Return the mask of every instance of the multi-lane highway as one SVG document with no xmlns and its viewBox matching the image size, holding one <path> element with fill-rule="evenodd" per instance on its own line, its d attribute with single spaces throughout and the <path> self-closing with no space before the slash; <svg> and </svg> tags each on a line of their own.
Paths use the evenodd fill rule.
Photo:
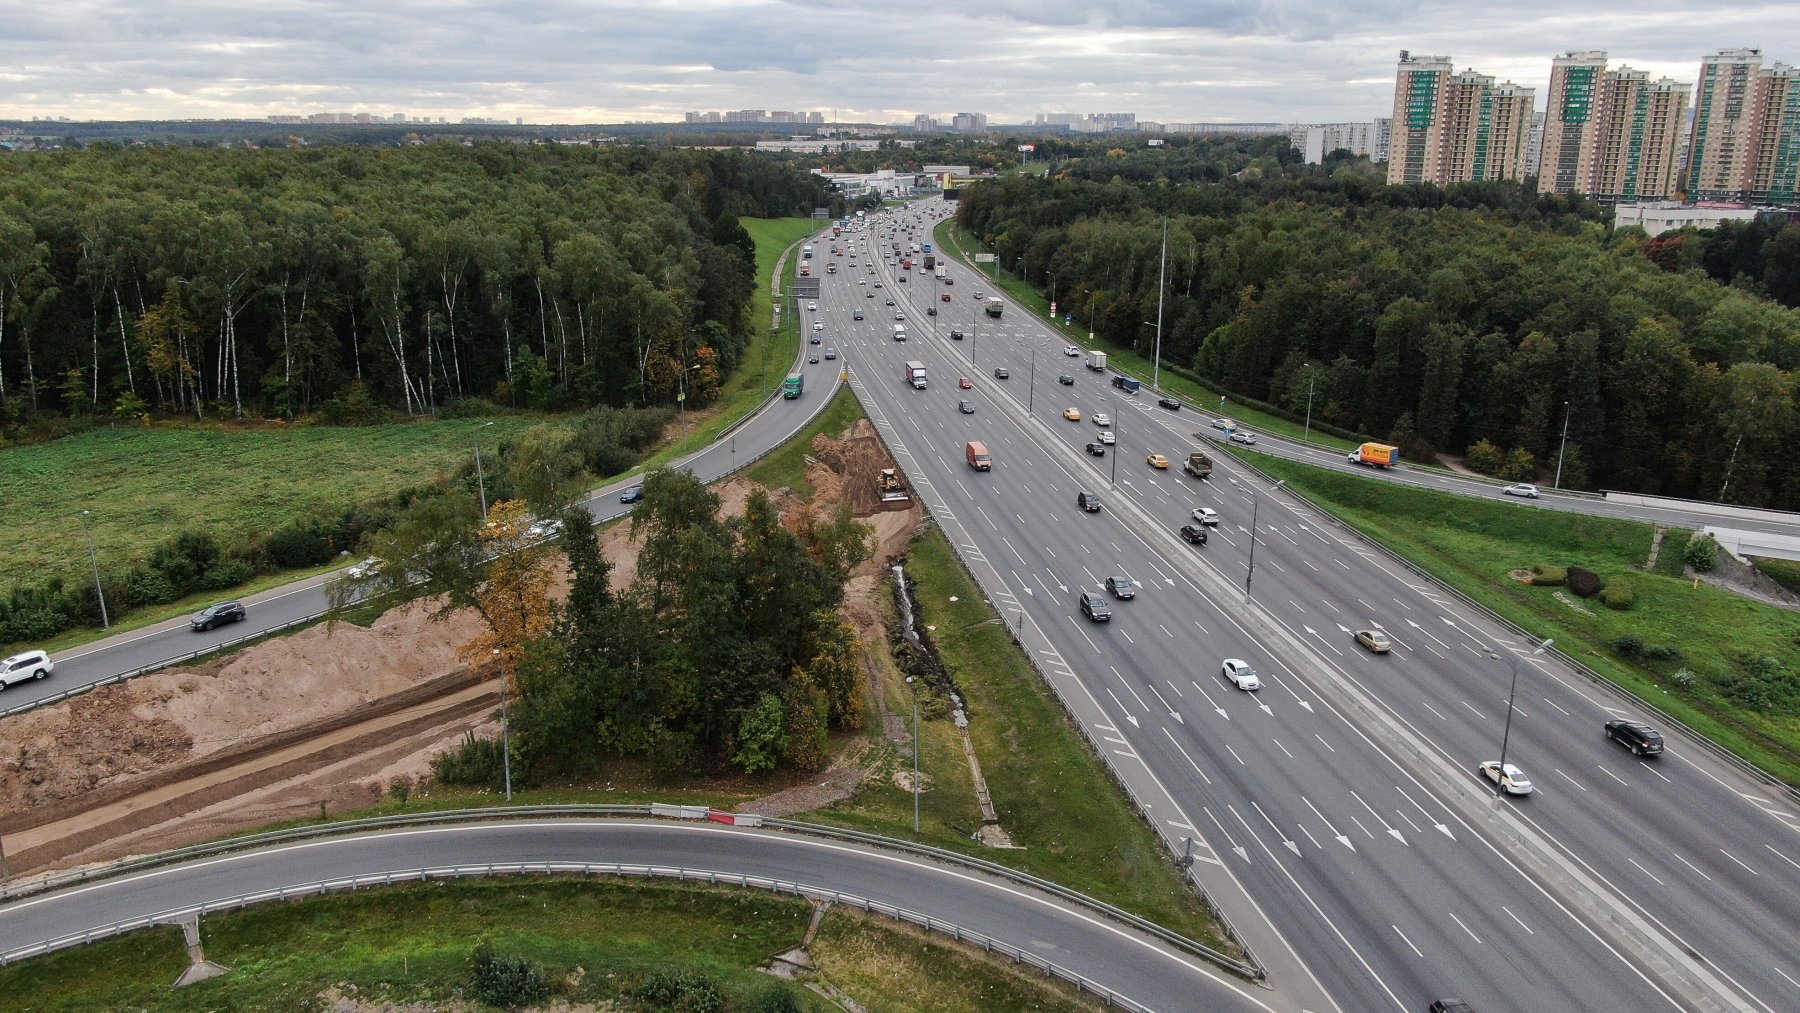
<svg viewBox="0 0 1800 1013">
<path fill-rule="evenodd" d="M 1012 882 L 905 854 L 788 833 L 707 824 L 685 825 L 639 820 L 535 821 L 444 826 L 314 839 L 210 858 L 46 894 L 0 907 L 0 954 L 25 944 L 82 934 L 94 928 L 187 910 L 265 891 L 426 869 L 477 868 L 493 863 L 570 866 L 599 864 L 744 876 L 844 894 L 922 914 L 1001 940 L 1156 1010 L 1271 1011 L 1269 993 L 1090 912 Z"/>
<path fill-rule="evenodd" d="M 1288 945 L 1344 1009 L 1417 1008 L 1436 994 L 1460 991 L 1486 1009 L 1800 1007 L 1799 821 L 1778 796 L 1673 734 L 1661 759 L 1640 759 L 1605 740 L 1604 720 L 1635 715 L 1630 701 L 1590 685 L 1347 536 L 1224 459 L 1206 484 L 1145 466 L 1151 451 L 1180 462 L 1208 416 L 1158 409 L 1152 391 L 1130 398 L 1083 365 L 1048 327 L 1010 307 L 998 322 L 980 312 L 981 276 L 952 264 L 950 287 L 915 272 L 900 284 L 886 226 L 839 259 L 859 265 L 827 278 L 817 313 L 903 465 L 1009 622 L 1023 622 L 1026 644 L 1112 752 L 1108 760 L 1148 798 L 1166 798 L 1159 829 L 1175 838 L 1199 836 L 1222 903 L 1274 968 L 1268 948 Z M 1498 756 L 1513 661 L 1523 670 L 1507 754 L 1538 786 L 1530 799 L 1490 800 L 1473 767 Z M 1075 597 L 1116 574 L 1133 578 L 1140 590 L 1103 625 L 1081 617 Z M 1174 537 L 1196 506 L 1214 507 L 1224 519 L 1203 549 Z M 1266 686 L 1252 697 L 1220 678 L 1223 658 L 1243 658 L 1260 669 Z M 1085 455 L 1097 412 L 1111 415 L 1117 442 L 1103 459 Z M 1353 645 L 1350 630 L 1384 628 L 1396 649 L 1379 657 Z M 976 474 L 963 463 L 966 440 L 983 439 L 994 454 L 994 472 Z M 918 391 L 901 379 L 904 360 L 924 361 L 932 384 Z M 890 296 L 913 327 L 907 343 L 892 341 Z M 1255 515 L 1254 604 L 1243 602 Z M 1102 495 L 1098 514 L 1076 508 L 1081 490 Z M 1229 901 L 1240 884 L 1257 903 L 1234 911 Z M 1247 925 L 1262 913 L 1276 926 L 1261 935 Z"/>
<path fill-rule="evenodd" d="M 983 277 L 951 263 L 952 286 L 889 262 L 892 242 L 932 241 L 923 210 L 910 210 L 839 240 L 817 238 L 815 263 L 838 263 L 802 324 L 842 357 L 802 367 L 811 383 L 805 399 L 774 403 L 734 436 L 684 464 L 708 479 L 778 443 L 816 412 L 841 366 L 937 519 L 1040 666 L 1171 840 L 1195 839 L 1198 875 L 1272 973 L 1278 1008 L 1418 1009 L 1435 996 L 1461 993 L 1482 1009 L 1800 1008 L 1800 820 L 1780 797 L 1673 733 L 1661 759 L 1640 759 L 1604 740 L 1603 721 L 1634 714 L 1632 703 L 1561 668 L 1218 454 L 1210 482 L 1182 477 L 1178 466 L 1211 414 L 1158 409 L 1153 391 L 1130 397 L 1065 352 L 1065 339 L 1011 305 L 997 321 L 982 313 Z M 251 599 L 251 622 L 210 634 L 190 634 L 184 622 L 126 635 L 59 657 L 56 679 L 7 692 L 7 704 L 321 610 L 317 579 Z M 1506 757 L 1535 781 L 1531 798 L 1497 800 L 1472 769 L 1499 754 L 1512 663 L 1521 671 Z M 1103 625 L 1081 617 L 1075 596 L 1126 576 L 1138 589 Z M 1205 547 L 1187 546 L 1174 533 L 1202 505 L 1221 515 Z M 1265 683 L 1255 695 L 1232 688 L 1218 667 L 1227 656 L 1249 661 Z M 1377 657 L 1353 645 L 1351 629 L 1385 629 L 1395 650 Z M 1096 438 L 1095 413 L 1110 414 L 1116 443 L 1097 459 L 1081 449 Z M 995 471 L 976 474 L 963 463 L 967 439 L 988 443 Z M 926 362 L 931 385 L 916 391 L 900 377 L 904 360 Z M 590 504 L 599 519 L 622 510 L 608 489 Z M 1365 474 L 1372 480 L 1443 482 L 1435 476 Z M 1098 513 L 1076 508 L 1080 491 L 1100 494 Z M 1169 455 L 1169 472 L 1146 467 L 1151 452 Z M 910 340 L 890 337 L 899 311 Z"/>
</svg>

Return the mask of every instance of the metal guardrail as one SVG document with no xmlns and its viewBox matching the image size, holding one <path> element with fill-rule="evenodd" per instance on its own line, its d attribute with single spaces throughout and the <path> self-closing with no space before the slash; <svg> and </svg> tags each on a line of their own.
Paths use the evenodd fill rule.
<svg viewBox="0 0 1800 1013">
<path fill-rule="evenodd" d="M 693 820 L 726 817 L 801 835 L 833 839 L 907 853 L 966 868 L 1041 891 L 1135 929 L 1181 951 L 1253 980 L 1262 979 L 1263 971 L 1116 906 L 1024 872 L 978 858 L 884 836 L 797 821 L 761 818 L 751 814 L 722 814 L 704 807 L 633 804 L 629 805 L 551 805 L 452 810 L 367 818 L 247 835 L 45 877 L 0 888 L 0 902 L 35 895 L 78 884 L 86 884 L 197 859 L 257 849 L 266 846 L 381 829 L 500 820 L 670 816 Z M 124 929 L 97 930 L 70 937 L 68 943 L 52 940 L 0 954 L 0 966 L 11 960 L 62 947 L 169 919 L 165 915 L 119 923 Z M 260 899 L 284 899 L 295 894 L 291 890 L 247 896 Z M 1043 964 L 1040 958 L 1026 956 L 1025 963 Z M 220 901 L 211 908 L 232 905 Z"/>
<path fill-rule="evenodd" d="M 1721 761 L 1754 779 L 1778 788 L 1793 802 L 1800 805 L 1800 789 L 1725 748 L 1649 701 L 1645 700 L 1558 647 L 1552 646 L 1546 653 L 1556 657 L 1597 686 L 1616 692 L 1656 718 L 1661 724 L 1676 729 Z M 1370 538 L 1296 490 L 1291 484 L 1283 487 L 1286 492 L 1356 539 L 1454 598 L 1466 607 L 1526 640 L 1536 642 L 1536 635 L 1444 582 L 1375 539 Z M 1243 455 L 1234 459 L 1272 484 L 1275 480 Z"/>
<path fill-rule="evenodd" d="M 307 898 L 338 892 L 438 879 L 501 875 L 613 875 L 622 877 L 669 878 L 791 894 L 811 901 L 845 905 L 911 923 L 933 932 L 976 945 L 1072 985 L 1080 992 L 1098 997 L 1106 1004 L 1138 1013 L 1151 1013 L 1149 1008 L 1075 971 L 993 937 L 929 915 L 855 895 L 797 882 L 673 866 L 649 866 L 612 863 L 498 863 L 413 869 L 320 881 L 228 898 L 113 923 L 55 939 L 47 940 L 0 953 L 0 966 L 143 929 L 176 923 L 211 913 L 242 909 L 258 904 Z"/>
</svg>

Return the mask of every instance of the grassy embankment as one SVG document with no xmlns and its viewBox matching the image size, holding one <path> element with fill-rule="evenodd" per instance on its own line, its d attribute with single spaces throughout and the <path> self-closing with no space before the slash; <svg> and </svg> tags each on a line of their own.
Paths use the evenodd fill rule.
<svg viewBox="0 0 1800 1013">
<path fill-rule="evenodd" d="M 207 958 L 233 969 L 226 975 L 177 990 L 170 986 L 187 962 L 179 929 L 157 929 L 0 969 L 0 991 L 39 1013 L 82 1013 L 103 1008 L 185 1013 L 226 1009 L 287 1010 L 317 1008 L 328 988 L 366 1004 L 453 1001 L 471 986 L 471 953 L 478 940 L 490 940 L 498 952 L 534 960 L 547 974 L 555 999 L 601 1006 L 621 1001 L 636 1009 L 635 994 L 649 975 L 674 965 L 708 977 L 728 1009 L 829 1011 L 837 1008 L 797 986 L 779 984 L 756 970 L 771 955 L 800 943 L 812 912 L 803 900 L 757 892 L 632 881 L 530 878 L 412 885 L 266 906 L 205 917 L 201 924 Z M 1003 965 L 987 961 L 903 927 L 841 908 L 829 913 L 812 950 L 822 976 L 871 1008 L 898 1011 L 1012 1009 L 1082 1010 L 1094 1008 Z M 775 990 L 786 990 L 794 1005 L 771 1002 Z"/>
<path fill-rule="evenodd" d="M 1060 304 L 1058 317 L 1050 318 L 1048 298 L 1015 274 L 1002 268 L 994 281 L 994 264 L 981 265 L 989 287 L 997 287 L 1014 306 L 1021 307 L 1050 322 L 1069 343 L 1106 352 L 1111 365 L 1148 380 L 1153 372 L 1153 360 L 1135 351 L 1103 340 L 1088 341 L 1088 320 L 1078 318 L 1066 324 Z M 1228 398 L 1222 412 L 1250 429 L 1347 452 L 1359 443 L 1332 436 L 1317 429 L 1235 403 Z M 1165 369 L 1161 375 L 1162 389 L 1209 414 L 1220 411 L 1221 390 L 1172 373 Z M 980 241 L 951 218 L 939 224 L 935 231 L 941 245 L 972 261 L 973 252 L 982 249 Z"/>
<path fill-rule="evenodd" d="M 1650 525 L 1542 509 L 1526 504 L 1452 496 L 1232 450 L 1443 581 L 1539 637 L 1555 638 L 1557 647 L 1726 747 L 1792 784 L 1800 782 L 1800 615 L 1683 579 L 1680 558 L 1688 533 L 1674 530 L 1665 536 L 1655 573 L 1644 571 L 1654 534 Z M 1579 565 L 1635 591 L 1635 607 L 1622 611 L 1570 595 L 1566 588 L 1535 587 L 1509 578 L 1508 573 L 1534 564 Z M 1672 647 L 1677 654 L 1668 658 L 1630 657 L 1612 645 L 1633 636 L 1647 648 Z M 1557 590 L 1585 614 L 1554 596 Z"/>
</svg>

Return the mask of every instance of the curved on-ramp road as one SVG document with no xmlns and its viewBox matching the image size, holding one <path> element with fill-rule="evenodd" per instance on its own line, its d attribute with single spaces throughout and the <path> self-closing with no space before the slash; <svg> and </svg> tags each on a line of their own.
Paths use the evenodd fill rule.
<svg viewBox="0 0 1800 1013">
<path fill-rule="evenodd" d="M 823 892 L 840 892 L 949 922 L 1028 952 L 1154 1010 L 1266 1011 L 1281 1008 L 1275 993 L 1237 979 L 1121 925 L 1014 883 L 911 855 L 781 832 L 713 824 L 680 824 L 643 820 L 521 821 L 416 828 L 321 838 L 208 858 L 40 894 L 0 907 L 0 954 L 99 929 L 124 921 L 166 915 L 242 896 L 355 877 L 488 864 L 601 863 L 703 871 L 781 881 Z"/>
</svg>

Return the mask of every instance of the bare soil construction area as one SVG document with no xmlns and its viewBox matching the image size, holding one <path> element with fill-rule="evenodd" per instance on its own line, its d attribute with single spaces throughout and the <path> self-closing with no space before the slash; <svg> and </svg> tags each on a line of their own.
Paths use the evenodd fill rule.
<svg viewBox="0 0 1800 1013">
<path fill-rule="evenodd" d="M 498 679 L 460 663 L 455 648 L 479 633 L 479 620 L 465 613 L 433 622 L 428 601 L 395 608 L 367 629 L 345 623 L 314 627 L 246 648 L 226 658 L 149 675 L 0 721 L 0 828 L 13 874 L 73 866 L 194 843 L 277 822 L 366 807 L 379 800 L 397 780 L 424 786 L 431 756 L 473 730 L 485 735 L 494 718 Z M 901 553 L 923 516 L 915 504 L 881 504 L 874 476 L 892 463 L 865 420 L 838 438 L 816 437 L 808 479 L 817 491 L 809 502 L 779 489 L 775 495 L 785 521 L 811 510 L 827 516 L 844 500 L 874 531 L 873 556 L 850 581 L 843 610 L 868 651 L 885 647 L 884 566 Z M 791 813 L 852 792 L 861 774 L 845 757 L 806 793 L 764 800 Z M 635 576 L 636 549 L 629 522 L 602 531 L 602 549 L 614 563 L 614 584 L 623 587 Z M 755 484 L 737 477 L 714 486 L 726 514 L 740 514 Z"/>
</svg>

